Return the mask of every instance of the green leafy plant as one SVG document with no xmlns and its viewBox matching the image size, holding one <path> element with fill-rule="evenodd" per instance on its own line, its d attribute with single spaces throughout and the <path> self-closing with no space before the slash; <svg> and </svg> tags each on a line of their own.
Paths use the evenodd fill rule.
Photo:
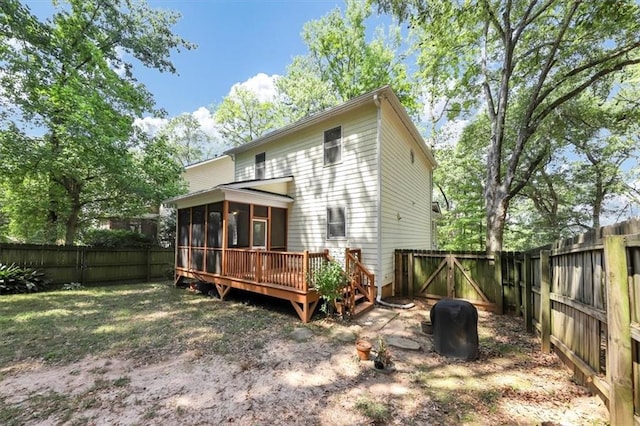
<svg viewBox="0 0 640 426">
<path fill-rule="evenodd" d="M 385 368 L 392 364 L 392 356 L 391 352 L 382 336 L 378 336 L 378 348 L 376 353 L 376 357 L 374 359 L 374 365 L 378 368 Z"/>
<path fill-rule="evenodd" d="M 10 265 L 0 264 L 0 294 L 13 294 L 37 292 L 45 289 L 49 282 L 44 278 L 44 273 L 28 268 L 23 268 L 17 265 L 13 264 Z"/>
<path fill-rule="evenodd" d="M 343 290 L 346 284 L 346 277 L 340 265 L 334 261 L 330 261 L 325 263 L 317 270 L 313 276 L 313 281 L 314 287 L 320 294 L 325 303 L 320 307 L 321 311 L 329 314 L 333 312 L 337 300 L 342 296 Z"/>
<path fill-rule="evenodd" d="M 66 283 L 62 285 L 62 290 L 66 290 L 69 291 L 74 290 L 78 290 L 84 288 L 82 284 L 77 282 L 69 282 L 71 283 Z"/>
</svg>

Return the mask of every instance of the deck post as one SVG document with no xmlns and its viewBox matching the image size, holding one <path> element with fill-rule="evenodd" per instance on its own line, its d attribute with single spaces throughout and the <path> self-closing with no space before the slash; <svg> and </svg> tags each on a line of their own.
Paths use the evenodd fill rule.
<svg viewBox="0 0 640 426">
<path fill-rule="evenodd" d="M 628 275 L 625 240 L 624 236 L 617 235 L 604 237 L 604 252 L 606 272 L 606 296 L 608 337 L 607 364 L 606 370 L 610 387 L 609 401 L 610 423 L 614 425 L 633 423 L 634 413 L 633 388 L 632 382 L 633 370 L 630 323 L 631 323 Z"/>
<path fill-rule="evenodd" d="M 304 250 L 303 255 L 303 289 L 305 292 L 308 291 L 309 287 L 309 252 L 308 250 Z"/>
</svg>

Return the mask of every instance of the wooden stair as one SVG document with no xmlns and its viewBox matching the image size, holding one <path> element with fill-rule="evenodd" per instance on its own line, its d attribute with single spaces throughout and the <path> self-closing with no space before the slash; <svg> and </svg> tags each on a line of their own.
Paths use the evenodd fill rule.
<svg viewBox="0 0 640 426">
<path fill-rule="evenodd" d="M 357 304 L 355 308 L 352 313 L 352 318 L 356 318 L 373 309 L 375 305 L 374 303 L 366 301 L 363 302 L 358 304 Z"/>
</svg>

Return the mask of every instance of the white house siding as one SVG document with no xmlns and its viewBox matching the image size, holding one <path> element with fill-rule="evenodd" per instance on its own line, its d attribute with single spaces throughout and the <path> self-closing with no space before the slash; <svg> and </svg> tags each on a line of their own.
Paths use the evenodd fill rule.
<svg viewBox="0 0 640 426">
<path fill-rule="evenodd" d="M 363 262 L 375 272 L 377 241 L 377 208 L 376 127 L 377 113 L 374 103 L 326 120 L 321 124 L 314 125 L 251 150 L 236 154 L 235 180 L 253 179 L 254 175 L 255 154 L 266 152 L 265 178 L 293 176 L 293 181 L 289 185 L 289 195 L 295 199 L 289 212 L 288 249 L 292 251 L 319 251 L 328 248 L 333 256 L 342 261 L 346 247 L 363 249 Z M 342 125 L 342 152 L 341 163 L 324 167 L 323 162 L 323 151 L 324 131 Z M 326 207 L 346 207 L 347 237 L 339 240 L 327 240 L 326 235 Z"/>
<path fill-rule="evenodd" d="M 222 156 L 215 159 L 209 160 L 186 167 L 183 173 L 183 177 L 188 184 L 189 188 L 189 192 L 193 192 L 214 187 L 220 184 L 227 183 L 233 181 L 234 175 L 234 166 L 233 161 L 230 156 Z"/>
<path fill-rule="evenodd" d="M 382 221 L 382 264 L 377 276 L 383 286 L 393 282 L 394 276 L 394 250 L 404 248 L 427 249 L 431 248 L 431 218 L 432 168 L 430 162 L 387 102 L 382 102 L 383 111 L 381 148 L 382 152 L 382 183 L 381 205 Z M 414 164 L 411 163 L 411 149 L 414 154 Z"/>
</svg>

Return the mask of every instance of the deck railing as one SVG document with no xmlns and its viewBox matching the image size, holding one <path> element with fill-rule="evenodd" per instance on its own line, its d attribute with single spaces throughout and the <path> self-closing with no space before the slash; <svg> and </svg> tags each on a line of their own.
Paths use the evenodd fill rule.
<svg viewBox="0 0 640 426">
<path fill-rule="evenodd" d="M 367 269 L 365 265 L 361 263 L 362 253 L 361 249 L 345 249 L 345 261 L 346 273 L 350 279 L 349 305 L 351 309 L 355 309 L 355 302 L 356 294 L 361 294 L 366 298 L 368 302 L 374 303 L 375 297 L 375 277 L 373 273 Z"/>
<path fill-rule="evenodd" d="M 222 271 L 223 276 L 260 283 L 266 283 L 275 284 L 306 292 L 310 290 L 309 278 L 324 260 L 326 253 L 293 252 L 235 249 L 225 249 L 224 254 L 224 263 Z"/>
</svg>

